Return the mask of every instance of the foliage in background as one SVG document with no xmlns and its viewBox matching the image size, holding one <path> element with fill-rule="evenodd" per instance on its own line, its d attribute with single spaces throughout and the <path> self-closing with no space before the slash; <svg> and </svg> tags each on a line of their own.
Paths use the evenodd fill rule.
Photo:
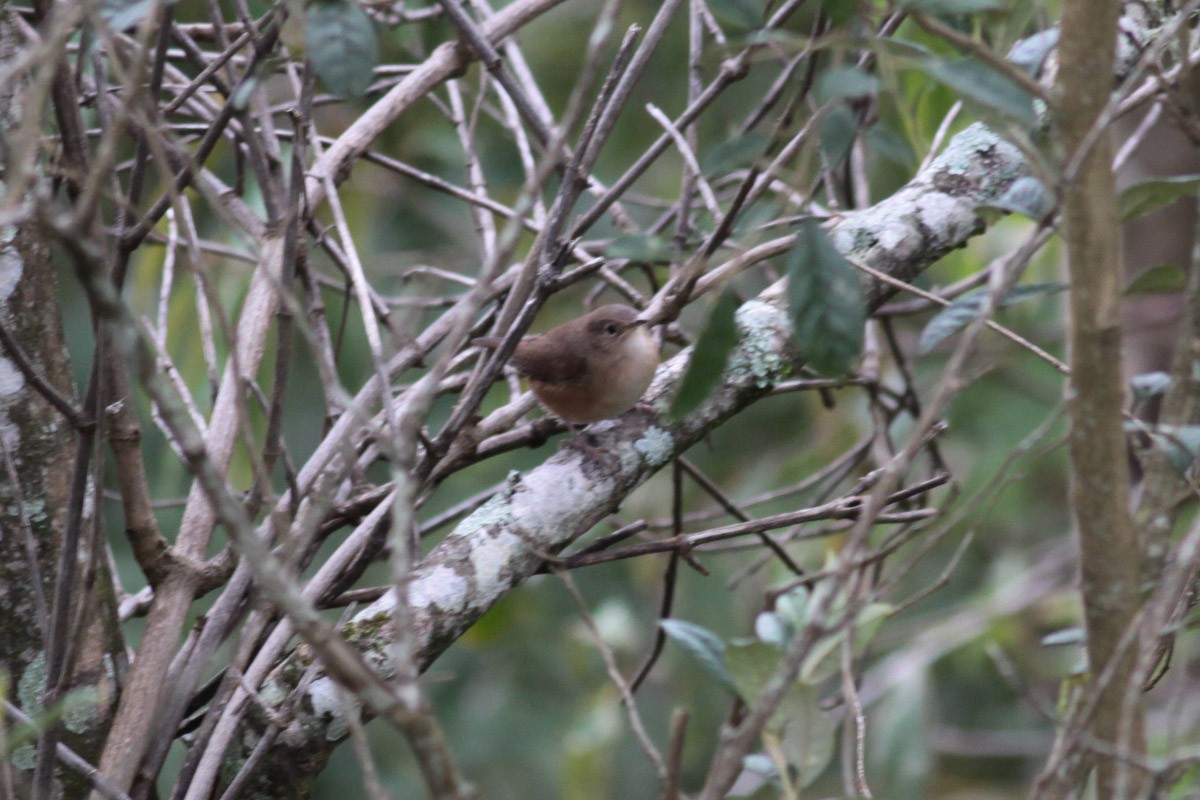
<svg viewBox="0 0 1200 800">
<path fill-rule="evenodd" d="M 57 388 L 100 432 L 74 462 L 102 493 L 75 497 L 53 525 L 6 516 L 2 535 L 29 537 L 54 589 L 62 528 L 85 533 L 81 571 L 113 589 L 91 601 L 81 588 L 25 622 L 44 643 L 84 604 L 111 604 L 122 641 L 107 655 L 126 692 L 91 691 L 87 675 L 35 673 L 23 654 L 2 666 L 32 689 L 0 692 L 38 724 L 6 722 L 4 787 L 46 797 L 66 791 L 49 765 L 82 707 L 145 735 L 138 748 L 98 735 L 87 757 L 135 797 L 250 796 L 431 795 L 550 798 L 724 796 L 1025 797 L 1073 710 L 1057 697 L 1087 698 L 1081 641 L 1053 634 L 1081 628 L 1064 446 L 1063 275 L 1056 232 L 1064 162 L 1046 118 L 1042 68 L 1056 46 L 1055 5 L 984 0 L 858 4 L 745 0 L 410 3 L 107 0 L 1 11 L 0 89 L 23 92 L 33 125 L 5 122 L 0 226 L 43 235 L 63 314 L 76 385 Z M 475 334 L 519 338 L 605 302 L 632 303 L 652 322 L 667 360 L 643 410 L 593 431 L 600 457 L 557 447 L 563 425 L 536 410 L 517 379 L 468 345 Z M 1182 608 L 1144 637 L 1145 653 L 1173 637 L 1173 671 L 1145 700 L 1160 790 L 1186 792 L 1193 779 L 1176 760 L 1200 731 Z M 1172 528 L 1200 443 L 1191 408 L 1171 420 L 1130 419 L 1130 441 L 1163 491 L 1167 549 L 1187 540 L 1188 513 Z M 1189 120 L 1190 107 L 1152 77 L 1179 62 L 1181 14 L 1127 21 L 1142 50 L 1124 60 L 1115 102 L 1136 95 Z M 1196 195 L 1191 174 L 1133 183 L 1116 200 L 1126 221 Z M 1166 263 L 1122 283 L 1128 296 L 1184 291 L 1192 265 Z M 1187 384 L 1177 364 L 1132 380 L 1137 413 Z M 394 585 L 410 587 L 412 607 L 388 602 Z M 146 677 L 127 683 L 126 644 Z M 1149 51 L 1154 70 L 1129 67 Z"/>
</svg>

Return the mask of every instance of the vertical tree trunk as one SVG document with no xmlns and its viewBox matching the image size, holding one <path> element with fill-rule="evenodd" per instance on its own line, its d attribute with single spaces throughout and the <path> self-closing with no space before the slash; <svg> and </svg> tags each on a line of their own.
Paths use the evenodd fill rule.
<svg viewBox="0 0 1200 800">
<path fill-rule="evenodd" d="M 47 673 L 47 644 L 71 492 L 71 479 L 77 455 L 77 432 L 28 377 L 29 370 L 69 401 L 75 402 L 51 253 L 35 221 L 23 221 L 13 225 L 0 225 L 0 322 L 13 346 L 0 344 L 0 672 L 8 675 L 2 693 L 35 718 L 42 716 Z M 123 657 L 112 586 L 103 552 L 91 553 L 88 536 L 98 500 L 90 477 L 79 529 L 85 533 L 75 554 L 76 572 L 68 628 L 70 676 L 68 689 L 75 692 L 62 723 L 62 741 L 88 760 L 97 756 L 115 699 Z M 0 175 L 4 174 L 5 160 L 24 101 L 19 82 L 10 81 L 7 93 L 0 94 L 0 130 L 4 137 L 0 153 Z M 10 7 L 0 2 L 0 66 L 7 64 L 16 50 Z M 31 780 L 37 747 L 29 743 L 13 753 L 14 777 L 21 785 Z M 54 796 L 84 797 L 89 786 L 75 775 L 56 774 Z M 19 207 L 0 181 L 0 194 L 8 211 Z"/>
<path fill-rule="evenodd" d="M 1091 739 L 1123 751 L 1142 752 L 1143 709 L 1134 670 L 1136 638 L 1130 629 L 1138 604 L 1139 551 L 1129 511 L 1129 476 L 1122 420 L 1123 378 L 1121 370 L 1120 243 L 1110 137 L 1105 131 L 1064 183 L 1063 217 L 1070 281 L 1069 345 L 1071 358 L 1070 441 L 1073 516 L 1079 539 L 1082 585 L 1091 681 L 1088 696 L 1096 705 L 1086 729 Z M 1111 75 L 1119 4 L 1110 0 L 1066 0 L 1063 7 L 1054 118 L 1067 165 L 1077 161 L 1096 119 L 1109 100 L 1112 84 L 1096 76 Z M 1098 758 L 1098 796 L 1108 798 L 1136 796 L 1135 783 L 1122 783 L 1120 761 L 1101 754 Z M 1081 776 L 1086 765 L 1078 758 L 1069 760 L 1064 770 Z"/>
</svg>

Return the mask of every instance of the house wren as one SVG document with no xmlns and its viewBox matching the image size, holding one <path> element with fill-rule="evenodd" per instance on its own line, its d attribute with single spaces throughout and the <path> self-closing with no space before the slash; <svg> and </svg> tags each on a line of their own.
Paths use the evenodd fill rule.
<svg viewBox="0 0 1200 800">
<path fill-rule="evenodd" d="M 537 336 L 519 341 L 510 362 L 529 382 L 534 395 L 547 409 L 570 424 L 583 424 L 616 417 L 633 407 L 651 382 L 659 361 L 657 343 L 633 307 L 613 304 L 604 306 Z M 492 349 L 499 347 L 501 339 L 488 337 L 473 340 L 473 344 Z"/>
</svg>

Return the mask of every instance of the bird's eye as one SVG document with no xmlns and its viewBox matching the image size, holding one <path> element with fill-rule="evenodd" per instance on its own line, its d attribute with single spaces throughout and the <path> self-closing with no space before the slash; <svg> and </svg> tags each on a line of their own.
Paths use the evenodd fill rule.
<svg viewBox="0 0 1200 800">
<path fill-rule="evenodd" d="M 612 323 L 610 323 L 605 326 L 605 332 L 610 335 L 616 335 L 618 332 L 618 326 Z"/>
</svg>

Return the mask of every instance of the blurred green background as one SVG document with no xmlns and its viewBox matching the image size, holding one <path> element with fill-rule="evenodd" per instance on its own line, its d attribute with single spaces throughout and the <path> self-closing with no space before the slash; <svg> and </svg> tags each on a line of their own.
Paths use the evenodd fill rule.
<svg viewBox="0 0 1200 800">
<path fill-rule="evenodd" d="M 1031 700 L 1053 709 L 1059 683 L 1078 665 L 1078 647 L 1041 647 L 1042 635 L 1077 624 L 1078 608 L 1072 593 L 1061 379 L 1047 364 L 988 334 L 966 373 L 970 379 L 951 407 L 940 446 L 953 476 L 937 541 L 894 590 L 896 604 L 936 582 L 965 538 L 973 537 L 943 588 L 887 621 L 866 656 L 868 780 L 878 798 L 1022 798 L 1049 750 L 1053 727 Z M 431 667 L 424 682 L 463 769 L 487 798 L 652 798 L 659 788 L 570 596 L 558 579 L 544 575 L 512 592 Z M 340 194 L 373 285 L 385 296 L 410 297 L 458 291 L 433 279 L 406 277 L 406 270 L 423 263 L 471 276 L 480 264 L 473 221 L 462 203 L 370 163 L 358 163 Z M 695 447 L 688 456 L 738 502 L 799 481 L 829 463 L 869 432 L 867 405 L 860 389 L 837 390 L 833 409 L 812 393 L 782 394 L 758 402 Z M 871 203 L 888 196 L 913 175 L 956 97 L 918 71 L 884 61 L 876 121 L 862 127 Z M 702 779 L 732 698 L 671 642 L 637 697 L 651 737 L 663 745 L 673 709 L 689 709 L 683 786 L 694 790 Z M 655 555 L 578 570 L 573 576 L 627 677 L 651 648 L 667 558 Z M 700 555 L 711 576 L 681 568 L 673 616 L 703 625 L 726 638 L 749 635 L 767 589 L 786 584 L 789 575 L 774 561 L 746 576 L 758 548 Z M 612 182 L 660 130 L 642 109 L 650 101 L 674 117 L 686 104 L 687 13 L 679 14 L 599 159 L 597 175 Z M 598 5 L 571 0 L 522 31 L 520 44 L 551 108 L 560 114 L 572 87 Z M 460 184 L 465 182 L 461 143 L 435 104 L 425 99 L 374 143 L 373 149 Z M 298 338 L 284 438 L 294 463 L 302 463 L 321 437 L 323 411 L 312 354 Z M 169 352 L 204 413 L 212 390 L 197 339 L 194 284 L 180 279 L 172 296 Z M 974 273 L 1024 239 L 1032 223 L 1009 218 L 923 274 L 921 286 L 944 286 Z M 555 452 L 556 439 L 535 450 L 513 452 L 458 473 L 438 488 L 421 513 L 425 519 Z M 698 125 L 701 157 L 726 142 L 772 81 L 778 66 L 765 64 L 724 95 Z M 511 204 L 524 176 L 506 130 L 484 112 L 476 133 L 490 195 Z M 332 286 L 324 294 L 333 331 L 345 328 L 338 367 L 343 385 L 356 390 L 372 372 L 359 315 Z M 404 740 L 386 725 L 371 724 L 371 747 L 392 797 L 419 796 L 423 791 Z M 383 65 L 411 64 L 455 33 L 443 21 L 377 28 Z M 1001 312 L 1000 320 L 1062 358 L 1062 298 L 1047 297 Z M 1056 18 L 1056 5 L 1019 3 L 959 24 L 967 31 L 985 23 L 996 51 Z M 156 499 L 182 498 L 189 484 L 185 469 L 152 424 L 144 425 L 146 457 Z M 583 541 L 635 519 L 670 519 L 670 470 L 654 477 Z M 164 251 L 150 244 L 136 251 L 126 293 L 137 314 L 154 314 Z M 253 265 L 207 255 L 195 267 L 204 273 L 234 318 Z M 855 48 L 852 33 L 882 19 L 881 7 L 829 0 L 823 5 L 847 33 L 819 63 L 819 71 Z M 81 385 L 90 359 L 91 331 L 85 302 L 67 273 L 64 312 Z M 361 790 L 361 771 L 351 746 L 342 746 L 319 779 L 316 797 L 337 799 Z M 670 151 L 635 185 L 634 192 L 671 201 L 678 195 L 682 161 Z M 109 500 L 104 517 L 127 592 L 144 583 L 121 535 L 120 504 Z M 377 94 L 323 106 L 318 118 L 322 133 L 335 137 Z M 539 331 L 579 313 L 587 284 L 552 297 L 533 328 Z M 918 388 L 935 386 L 950 344 L 929 355 L 909 358 Z M 1026 281 L 1062 280 L 1057 243 L 1050 243 L 1029 266 Z M 929 313 L 893 318 L 904 352 L 911 354 Z M 793 49 L 814 22 L 817 3 L 796 15 L 778 46 Z M 838 757 L 805 797 L 842 796 Z M 793 547 L 804 567 L 819 567 L 837 537 Z M 241 243 L 218 219 L 196 219 L 201 237 L 236 247 Z M 629 0 L 618 26 L 649 23 L 658 3 Z M 756 516 L 802 508 L 814 499 L 810 492 L 754 506 Z M 693 482 L 685 481 L 686 512 L 717 507 Z M 712 46 L 701 65 L 708 78 L 740 40 L 735 35 L 726 49 Z M 204 19 L 203 3 L 184 0 L 175 9 L 178 20 Z M 459 81 L 469 99 L 480 89 L 480 68 L 474 65 Z M 745 297 L 768 284 L 765 276 L 750 273 L 736 284 Z M 940 51 L 947 49 L 906 24 L 897 35 Z M 219 149 L 211 164 L 232 182 L 233 158 Z M 314 247 L 315 268 L 341 284 L 336 268 Z M 236 461 L 231 480 L 242 489 L 251 475 L 244 458 Z M 159 511 L 164 532 L 176 529 L 180 507 Z M 439 312 L 422 310 L 407 317 L 414 331 Z M 693 308 L 681 322 L 694 335 L 704 315 Z M 387 582 L 382 566 L 363 577 L 363 587 Z M 645 292 L 652 288 L 639 270 L 624 276 Z M 588 238 L 612 237 L 617 231 L 602 221 Z M 443 420 L 454 398 L 441 399 L 431 421 Z M 659 212 L 633 207 L 639 223 L 648 224 Z M 136 645 L 141 620 L 128 623 L 129 640 Z M 958 131 L 973 119 L 964 112 L 951 128 Z M 901 439 L 909 421 L 901 418 L 893 432 Z M 496 388 L 487 407 L 503 402 Z M 920 536 L 902 555 L 924 546 Z"/>
</svg>

